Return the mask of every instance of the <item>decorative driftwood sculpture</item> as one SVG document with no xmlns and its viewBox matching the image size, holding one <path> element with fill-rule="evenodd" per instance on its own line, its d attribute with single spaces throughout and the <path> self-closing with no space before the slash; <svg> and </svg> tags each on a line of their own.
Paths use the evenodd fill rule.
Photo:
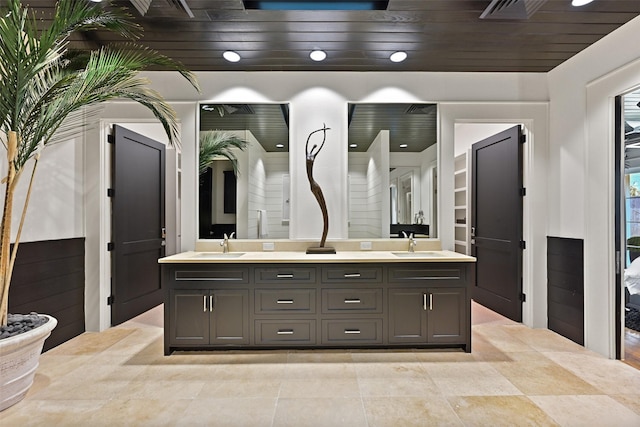
<svg viewBox="0 0 640 427">
<path fill-rule="evenodd" d="M 323 122 L 323 128 L 314 131 L 310 133 L 307 139 L 305 147 L 306 155 L 306 168 L 307 174 L 310 184 L 311 192 L 313 193 L 319 204 L 322 212 L 324 224 L 323 232 L 319 247 L 311 247 L 307 249 L 307 254 L 335 254 L 335 249 L 331 247 L 325 247 L 326 240 L 328 232 L 328 214 L 325 200 L 321 189 L 319 185 L 313 178 L 313 169 L 315 158 L 325 144 L 326 138 L 326 131 L 330 129 Z M 312 135 L 321 131 L 323 132 L 323 140 L 320 146 L 316 144 L 309 150 L 309 142 Z"/>
</svg>

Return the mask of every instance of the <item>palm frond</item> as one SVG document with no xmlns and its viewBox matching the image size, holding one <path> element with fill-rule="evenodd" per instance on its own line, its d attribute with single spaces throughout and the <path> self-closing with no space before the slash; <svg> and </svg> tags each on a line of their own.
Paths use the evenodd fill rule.
<svg viewBox="0 0 640 427">
<path fill-rule="evenodd" d="M 201 132 L 199 140 L 200 144 L 199 153 L 199 170 L 200 174 L 204 173 L 214 160 L 221 157 L 225 158 L 231 162 L 235 175 L 239 175 L 237 158 L 232 150 L 236 149 L 243 150 L 249 145 L 249 142 L 232 133 L 222 131 L 214 130 Z"/>
<path fill-rule="evenodd" d="M 138 74 L 152 65 L 181 73 L 194 88 L 199 89 L 195 76 L 178 63 L 152 50 L 130 43 L 118 48 L 103 48 L 80 55 L 68 51 L 69 35 L 78 31 L 102 29 L 114 32 L 128 39 L 136 39 L 142 28 L 130 20 L 124 9 L 100 6 L 85 0 L 58 0 L 55 15 L 45 28 L 28 7 L 23 7 L 21 0 L 6 0 L 7 6 L 0 9 L 0 141 L 7 148 L 8 172 L 4 180 L 5 192 L 2 218 L 0 222 L 0 323 L 6 324 L 8 291 L 19 240 L 15 240 L 13 252 L 9 253 L 14 194 L 23 166 L 45 146 L 82 129 L 88 122 L 87 115 L 95 111 L 94 107 L 106 101 L 120 98 L 133 100 L 149 109 L 162 124 L 171 142 L 175 141 L 178 136 L 176 113 L 159 93 L 149 88 L 149 81 Z M 21 225 L 26 211 L 26 202 L 21 215 Z"/>
</svg>

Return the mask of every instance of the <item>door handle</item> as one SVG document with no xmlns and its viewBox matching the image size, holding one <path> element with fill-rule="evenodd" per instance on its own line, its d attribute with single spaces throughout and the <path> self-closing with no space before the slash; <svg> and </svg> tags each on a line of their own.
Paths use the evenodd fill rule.
<svg viewBox="0 0 640 427">
<path fill-rule="evenodd" d="M 210 312 L 213 312 L 214 310 L 214 296 L 212 295 L 211 294 L 209 298 L 210 302 Z"/>
<path fill-rule="evenodd" d="M 423 310 L 426 311 L 427 311 L 427 294 L 425 293 L 423 293 Z"/>
<path fill-rule="evenodd" d="M 471 227 L 471 231 L 470 232 L 472 237 L 475 237 L 476 231 L 475 232 L 475 227 Z"/>
<path fill-rule="evenodd" d="M 206 312 L 207 310 L 207 296 L 205 295 L 203 295 L 203 312 Z"/>
</svg>

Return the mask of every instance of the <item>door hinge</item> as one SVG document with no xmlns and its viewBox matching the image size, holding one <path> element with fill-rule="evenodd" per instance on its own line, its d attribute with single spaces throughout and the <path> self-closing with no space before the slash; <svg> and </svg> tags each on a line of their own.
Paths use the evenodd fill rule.
<svg viewBox="0 0 640 427">
<path fill-rule="evenodd" d="M 525 134 L 521 134 L 520 137 L 520 143 L 526 143 L 526 136 Z"/>
<path fill-rule="evenodd" d="M 526 241 L 522 240 L 520 240 L 519 244 L 521 249 L 526 249 Z"/>
<path fill-rule="evenodd" d="M 115 142 L 115 138 L 114 135 L 108 134 L 107 137 L 107 142 L 112 144 Z"/>
<path fill-rule="evenodd" d="M 526 196 L 526 188 L 524 187 L 522 188 L 520 188 L 520 196 L 522 197 Z"/>
<path fill-rule="evenodd" d="M 115 301 L 115 299 L 113 295 L 109 295 L 111 296 L 107 297 L 107 305 L 113 305 Z"/>
<path fill-rule="evenodd" d="M 524 293 L 520 293 L 519 298 L 521 302 L 526 302 L 526 294 Z"/>
<path fill-rule="evenodd" d="M 109 251 L 113 251 L 114 249 L 114 243 L 112 242 L 108 242 L 107 245 L 107 250 Z"/>
<path fill-rule="evenodd" d="M 112 188 L 108 188 L 107 191 L 107 197 L 114 197 L 115 195 L 115 190 Z"/>
</svg>

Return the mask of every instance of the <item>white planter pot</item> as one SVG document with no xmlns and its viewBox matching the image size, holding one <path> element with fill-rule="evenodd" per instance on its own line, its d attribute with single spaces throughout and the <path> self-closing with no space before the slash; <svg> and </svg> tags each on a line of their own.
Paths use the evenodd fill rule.
<svg viewBox="0 0 640 427">
<path fill-rule="evenodd" d="M 57 324 L 57 320 L 51 316 L 41 315 L 49 318 L 48 322 L 28 332 L 0 340 L 0 412 L 22 400 L 33 383 L 36 370 L 39 364 L 39 358 L 45 341 Z"/>
</svg>

